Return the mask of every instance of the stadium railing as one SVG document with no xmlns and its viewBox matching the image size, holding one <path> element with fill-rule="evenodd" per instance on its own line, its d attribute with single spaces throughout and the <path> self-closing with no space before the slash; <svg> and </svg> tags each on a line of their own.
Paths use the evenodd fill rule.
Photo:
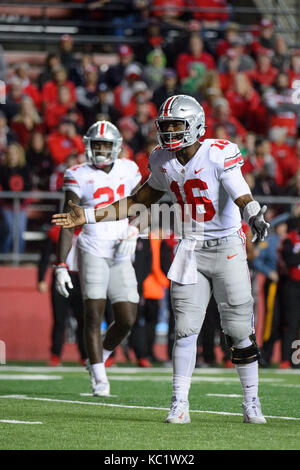
<svg viewBox="0 0 300 470">
<path fill-rule="evenodd" d="M 130 44 L 138 44 L 144 36 L 147 20 L 132 23 L 128 24 L 127 19 L 120 16 L 117 23 L 103 19 L 96 21 L 92 19 L 83 18 L 88 10 L 88 4 L 64 2 L 35 2 L 31 0 L 23 2 L 19 1 L 15 2 L 2 1 L 0 7 L 0 40 L 3 44 L 14 43 L 21 43 L 25 45 L 37 40 L 41 41 L 40 45 L 58 43 L 61 34 L 68 33 L 74 36 L 74 43 L 78 45 L 90 43 L 97 45 L 108 43 L 112 45 L 121 43 L 125 41 Z M 289 16 L 300 20 L 300 1 L 293 8 L 271 7 L 267 8 L 247 7 L 239 6 L 237 1 L 237 5 L 229 5 L 225 11 L 229 14 L 232 21 L 238 20 L 240 14 L 245 17 L 261 15 L 268 15 L 276 18 Z M 113 12 L 116 16 L 128 11 L 128 2 L 115 0 L 101 6 L 101 12 Z M 183 12 L 195 13 L 199 12 L 206 13 L 224 13 L 224 9 L 217 8 L 179 7 Z M 295 21 L 295 28 L 290 27 L 286 28 L 280 26 L 278 22 L 275 26 L 278 33 L 295 35 L 294 41 L 299 37 L 299 21 Z M 169 30 L 175 31 L 182 29 L 175 23 L 164 22 L 160 25 L 165 33 Z M 241 31 L 251 32 L 252 26 L 241 23 Z M 124 31 L 124 35 L 117 35 L 111 34 L 111 30 L 116 28 Z M 100 29 L 98 34 L 89 34 L 87 29 L 95 27 Z M 150 14 L 163 7 L 150 5 Z M 67 13 L 59 15 L 59 11 Z M 23 13 L 28 9 L 27 15 Z M 176 11 L 176 6 L 171 7 Z"/>
<path fill-rule="evenodd" d="M 25 199 L 33 201 L 38 201 L 38 205 L 33 205 L 31 201 L 27 207 L 39 212 L 43 212 L 47 213 L 47 221 L 42 224 L 39 230 L 26 230 L 22 235 L 23 239 L 28 242 L 40 242 L 46 238 L 46 230 L 43 230 L 43 226 L 51 227 L 51 215 L 57 211 L 62 211 L 65 194 L 61 192 L 43 192 L 39 191 L 27 192 L 18 192 L 0 191 L 0 204 L 2 199 L 11 199 L 13 206 L 13 244 L 11 253 L 0 253 L 0 263 L 11 264 L 17 266 L 25 262 L 38 262 L 40 255 L 40 250 L 34 245 L 32 252 L 19 253 L 19 242 L 20 236 L 18 224 L 18 220 L 21 207 L 21 200 Z M 300 203 L 300 198 L 287 196 L 255 196 L 255 199 L 262 204 L 275 206 L 286 207 L 286 212 L 291 212 L 294 206 Z M 166 195 L 160 201 L 166 203 L 171 202 Z M 45 204 L 45 201 L 49 201 L 56 202 L 56 205 L 52 204 Z"/>
</svg>

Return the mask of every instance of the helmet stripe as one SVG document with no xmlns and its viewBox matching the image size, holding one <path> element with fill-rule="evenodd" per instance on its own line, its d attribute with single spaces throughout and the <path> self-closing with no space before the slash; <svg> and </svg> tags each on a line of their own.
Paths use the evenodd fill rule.
<svg viewBox="0 0 300 470">
<path fill-rule="evenodd" d="M 104 135 L 105 124 L 103 121 L 100 126 L 100 132 L 99 130 L 100 134 L 100 137 L 103 137 Z"/>
<path fill-rule="evenodd" d="M 168 99 L 165 105 L 163 113 L 163 116 L 168 116 L 168 113 L 171 107 L 171 105 L 172 101 L 176 98 L 174 97 L 172 97 Z"/>
</svg>

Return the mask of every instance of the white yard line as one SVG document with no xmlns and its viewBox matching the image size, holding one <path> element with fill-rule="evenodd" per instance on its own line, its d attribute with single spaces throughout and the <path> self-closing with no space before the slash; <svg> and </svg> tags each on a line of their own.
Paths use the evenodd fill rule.
<svg viewBox="0 0 300 470">
<path fill-rule="evenodd" d="M 62 379 L 62 376 L 47 375 L 33 374 L 4 374 L 0 373 L 0 380 L 58 380 Z"/>
<path fill-rule="evenodd" d="M 58 403 L 73 404 L 93 406 L 99 406 L 120 408 L 133 409 L 150 410 L 165 411 L 169 411 L 169 408 L 155 407 L 117 404 L 96 402 L 88 402 L 76 400 L 71 400 L 55 399 L 47 398 L 31 397 L 24 395 L 0 395 L 0 399 L 13 399 L 28 400 L 37 401 Z M 191 413 L 215 414 L 218 415 L 239 416 L 243 416 L 242 413 L 225 412 L 221 411 L 201 410 L 190 410 Z M 294 417 L 270 416 L 265 416 L 266 418 L 270 418 L 286 420 L 293 420 L 300 421 L 300 418 Z"/>
<path fill-rule="evenodd" d="M 4 420 L 0 420 L 0 423 L 4 423 L 19 424 L 44 424 L 41 422 L 36 422 L 26 421 L 12 420 L 8 420 L 2 419 Z"/>
<path fill-rule="evenodd" d="M 213 397 L 218 397 L 235 398 L 243 398 L 243 395 L 237 394 L 220 394 L 214 393 L 216 394 L 211 393 L 207 393 L 206 396 Z"/>
</svg>

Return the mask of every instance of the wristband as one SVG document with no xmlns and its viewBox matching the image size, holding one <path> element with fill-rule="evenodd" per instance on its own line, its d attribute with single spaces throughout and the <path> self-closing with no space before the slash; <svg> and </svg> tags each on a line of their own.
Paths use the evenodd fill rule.
<svg viewBox="0 0 300 470">
<path fill-rule="evenodd" d="M 93 208 L 86 208 L 88 209 L 84 209 L 84 213 L 86 221 L 87 224 L 91 224 L 96 223 L 95 213 L 95 209 Z"/>
<path fill-rule="evenodd" d="M 250 201 L 245 207 L 243 211 L 243 218 L 249 225 L 249 220 L 257 215 L 261 209 L 261 208 L 260 204 L 256 201 Z"/>
<path fill-rule="evenodd" d="M 54 264 L 53 267 L 56 268 L 64 268 L 68 269 L 68 265 L 65 263 L 57 263 L 59 264 Z"/>
</svg>

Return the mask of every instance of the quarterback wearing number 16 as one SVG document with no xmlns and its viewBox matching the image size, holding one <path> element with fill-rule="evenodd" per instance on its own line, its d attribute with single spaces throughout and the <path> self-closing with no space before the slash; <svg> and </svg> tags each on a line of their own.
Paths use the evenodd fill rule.
<svg viewBox="0 0 300 470">
<path fill-rule="evenodd" d="M 217 303 L 223 330 L 232 353 L 232 361 L 235 365 L 241 384 L 244 396 L 242 404 L 244 423 L 265 424 L 258 396 L 258 369 L 259 349 L 256 341 L 253 318 L 253 301 L 245 248 L 245 237 L 241 229 L 241 216 L 251 227 L 254 241 L 263 240 L 267 235 L 269 224 L 264 220 L 265 206 L 261 208 L 258 202 L 253 199 L 250 189 L 240 172 L 243 159 L 237 145 L 225 140 L 203 139 L 205 132 L 205 116 L 202 106 L 191 96 L 177 95 L 167 99 L 161 106 L 156 121 L 158 145 L 149 157 L 150 177 L 140 189 L 124 200 L 113 204 L 117 219 L 126 218 L 132 204 L 142 204 L 147 208 L 157 202 L 166 191 L 173 202 L 191 214 L 192 222 L 184 231 L 168 275 L 171 282 L 171 296 L 175 319 L 175 339 L 173 353 L 173 385 L 171 407 L 165 422 L 175 424 L 190 423 L 188 395 L 196 359 L 196 346 L 212 291 Z M 72 205 L 72 211 L 64 214 L 56 214 L 52 220 L 57 224 L 67 228 L 100 222 L 108 214 L 102 209 L 91 210 Z"/>
</svg>

